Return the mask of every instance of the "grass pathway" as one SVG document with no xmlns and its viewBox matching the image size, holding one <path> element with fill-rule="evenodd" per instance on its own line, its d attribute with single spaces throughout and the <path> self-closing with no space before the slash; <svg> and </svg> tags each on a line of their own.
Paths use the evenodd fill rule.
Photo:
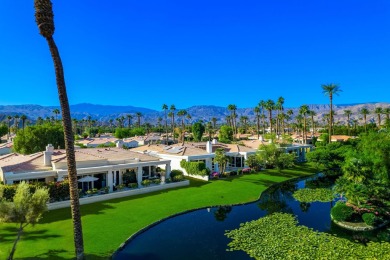
<svg viewBox="0 0 390 260">
<path fill-rule="evenodd" d="M 139 230 L 159 220 L 181 212 L 196 208 L 218 205 L 227 205 L 250 202 L 258 199 L 261 193 L 270 185 L 290 179 L 315 173 L 315 169 L 308 165 L 302 165 L 290 170 L 283 170 L 282 174 L 274 170 L 261 171 L 261 173 L 237 176 L 215 181 L 207 182 L 191 179 L 190 186 L 129 197 L 91 204 L 81 206 L 86 259 L 108 259 L 113 252 L 130 236 Z M 33 227 L 28 227 L 17 247 L 14 259 L 72 259 L 74 254 L 73 237 L 70 208 L 48 211 L 39 223 Z M 0 229 L 0 259 L 5 259 L 11 247 L 16 234 L 16 224 L 1 224 Z"/>
</svg>

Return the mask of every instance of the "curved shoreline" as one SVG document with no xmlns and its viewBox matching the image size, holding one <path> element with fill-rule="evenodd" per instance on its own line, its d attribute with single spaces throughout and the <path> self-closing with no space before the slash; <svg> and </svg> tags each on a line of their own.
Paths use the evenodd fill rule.
<svg viewBox="0 0 390 260">
<path fill-rule="evenodd" d="M 171 218 L 178 216 L 195 211 L 214 207 L 231 206 L 236 206 L 245 205 L 257 202 L 257 201 L 261 200 L 262 196 L 271 188 L 278 185 L 291 181 L 298 181 L 312 177 L 320 173 L 315 173 L 310 175 L 297 177 L 285 180 L 278 183 L 272 184 L 259 194 L 259 197 L 255 200 L 248 202 L 238 203 L 234 204 L 214 205 L 197 208 L 192 209 L 177 213 L 161 219 L 141 229 L 127 238 L 125 242 L 122 243 L 119 247 L 110 257 L 110 259 L 113 259 L 116 255 L 119 252 L 128 244 L 132 241 L 138 236 L 145 232 L 151 228 Z"/>
<path fill-rule="evenodd" d="M 344 228 L 348 230 L 355 231 L 363 232 L 364 231 L 372 231 L 383 228 L 383 227 L 387 226 L 390 222 L 390 221 L 386 221 L 377 226 L 370 226 L 364 223 L 365 222 L 360 223 L 365 225 L 357 226 L 354 225 L 348 224 L 352 222 L 340 221 L 338 221 L 334 220 L 332 214 L 330 214 L 330 215 L 332 222 L 339 226 L 339 227 Z M 357 223 L 352 223 L 355 224 Z"/>
</svg>

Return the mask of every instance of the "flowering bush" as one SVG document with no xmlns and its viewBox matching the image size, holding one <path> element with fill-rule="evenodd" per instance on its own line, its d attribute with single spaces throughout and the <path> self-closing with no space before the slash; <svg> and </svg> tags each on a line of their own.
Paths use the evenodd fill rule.
<svg viewBox="0 0 390 260">
<path fill-rule="evenodd" d="M 250 173 L 251 172 L 251 168 L 244 168 L 243 170 L 242 168 L 242 173 Z"/>
</svg>

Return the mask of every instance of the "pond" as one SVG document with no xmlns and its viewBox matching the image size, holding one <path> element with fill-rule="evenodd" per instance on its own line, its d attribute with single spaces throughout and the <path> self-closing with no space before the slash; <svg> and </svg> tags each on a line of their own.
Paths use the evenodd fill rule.
<svg viewBox="0 0 390 260">
<path fill-rule="evenodd" d="M 256 219 L 275 212 L 284 212 L 296 215 L 300 224 L 322 232 L 328 232 L 343 237 L 364 242 L 383 240 L 389 241 L 390 233 L 387 229 L 374 232 L 356 232 L 344 230 L 333 224 L 330 218 L 330 210 L 333 202 L 322 203 L 318 202 L 301 204 L 292 197 L 294 191 L 305 187 L 307 182 L 318 176 L 298 180 L 286 182 L 272 187 L 262 194 L 260 200 L 249 204 L 233 206 L 215 207 L 200 209 L 173 217 L 153 226 L 135 237 L 112 257 L 116 260 L 123 259 L 205 259 L 251 259 L 248 255 L 241 251 L 226 252 L 230 240 L 224 235 L 226 230 L 236 229 L 242 223 Z"/>
</svg>

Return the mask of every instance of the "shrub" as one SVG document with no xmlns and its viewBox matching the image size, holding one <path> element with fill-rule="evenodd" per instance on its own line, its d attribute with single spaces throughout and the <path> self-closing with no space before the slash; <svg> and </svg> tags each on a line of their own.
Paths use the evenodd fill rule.
<svg viewBox="0 0 390 260">
<path fill-rule="evenodd" d="M 129 171 L 131 172 L 125 172 L 123 175 L 123 182 L 128 185 L 129 183 L 133 183 L 137 181 L 136 177 L 136 173 L 133 171 Z"/>
<path fill-rule="evenodd" d="M 251 173 L 252 169 L 250 168 L 244 168 L 243 170 L 242 168 L 242 173 Z"/>
<path fill-rule="evenodd" d="M 2 197 L 7 201 L 13 201 L 13 198 L 16 192 L 17 185 L 1 185 L 0 189 L 0 194 L 2 194 Z"/>
<path fill-rule="evenodd" d="M 362 216 L 363 221 L 368 225 L 373 226 L 377 223 L 377 218 L 374 213 L 364 213 Z"/>
<path fill-rule="evenodd" d="M 242 175 L 243 174 L 243 170 L 241 169 L 238 170 L 238 175 Z"/>
<path fill-rule="evenodd" d="M 138 183 L 130 183 L 127 185 L 131 188 L 137 188 L 138 187 Z"/>
<path fill-rule="evenodd" d="M 173 177 L 172 180 L 173 182 L 177 182 L 182 181 L 184 180 L 184 176 L 182 175 L 177 175 Z"/>
<path fill-rule="evenodd" d="M 172 178 L 178 175 L 183 175 L 183 171 L 174 169 L 174 170 L 171 171 L 170 176 Z"/>
<path fill-rule="evenodd" d="M 222 175 L 220 176 L 225 177 L 229 177 L 230 176 L 230 172 L 224 172 L 220 174 Z"/>
<path fill-rule="evenodd" d="M 237 172 L 235 171 L 231 171 L 230 173 L 230 177 L 231 176 L 237 175 Z"/>
<path fill-rule="evenodd" d="M 209 170 L 210 169 L 206 168 L 206 164 L 203 162 L 188 162 L 184 160 L 183 159 L 180 163 L 180 166 L 186 170 L 188 174 L 192 175 L 196 175 L 205 176 L 209 174 Z"/>
<path fill-rule="evenodd" d="M 331 215 L 335 221 L 345 221 L 349 220 L 352 216 L 354 212 L 352 208 L 346 205 L 345 203 L 338 201 L 335 206 L 331 209 Z"/>
<path fill-rule="evenodd" d="M 153 180 L 153 183 L 156 184 L 160 184 L 161 183 L 161 179 L 157 178 Z"/>
<path fill-rule="evenodd" d="M 142 181 L 141 184 L 146 187 L 149 186 L 150 186 L 151 182 L 149 179 L 146 179 Z"/>
<path fill-rule="evenodd" d="M 114 187 L 118 190 L 122 190 L 127 186 L 125 184 L 120 184 Z"/>
</svg>

